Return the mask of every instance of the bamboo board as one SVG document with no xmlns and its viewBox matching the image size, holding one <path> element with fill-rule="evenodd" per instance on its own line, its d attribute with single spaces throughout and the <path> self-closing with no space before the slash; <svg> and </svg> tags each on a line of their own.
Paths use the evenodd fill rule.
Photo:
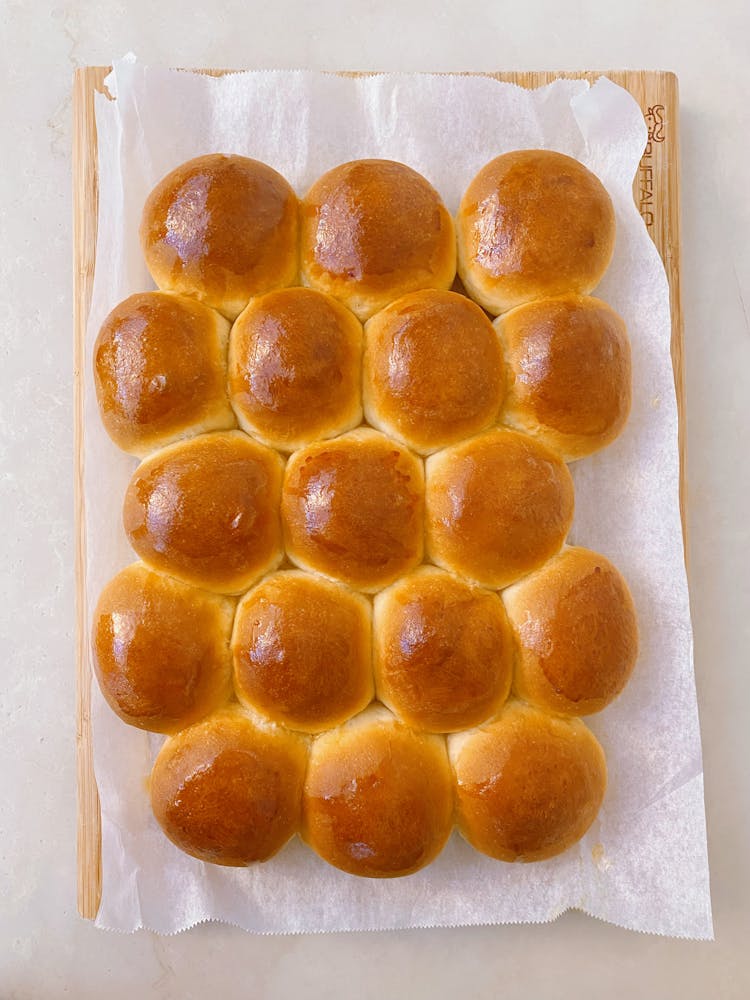
<svg viewBox="0 0 750 1000">
<path fill-rule="evenodd" d="M 94 103 L 96 92 L 103 93 L 108 67 L 84 67 L 75 71 L 73 89 L 74 333 L 74 378 L 77 638 L 76 652 L 77 692 L 78 878 L 77 890 L 79 914 L 88 919 L 95 919 L 101 896 L 101 825 L 99 801 L 93 766 L 90 716 L 91 676 L 84 625 L 86 545 L 84 518 L 83 465 L 83 377 L 85 334 L 93 284 L 97 231 L 98 182 L 97 171 L 97 142 Z M 673 73 L 654 71 L 586 71 L 578 73 L 532 72 L 491 74 L 497 79 L 529 88 L 542 86 L 560 77 L 596 79 L 603 74 L 630 92 L 639 104 L 648 127 L 648 141 L 634 183 L 634 199 L 664 263 L 670 287 L 672 318 L 671 350 L 677 396 L 680 461 L 680 506 L 685 542 L 685 417 L 682 314 L 680 292 L 680 206 L 678 81 Z M 230 71 L 206 70 L 214 76 Z"/>
</svg>

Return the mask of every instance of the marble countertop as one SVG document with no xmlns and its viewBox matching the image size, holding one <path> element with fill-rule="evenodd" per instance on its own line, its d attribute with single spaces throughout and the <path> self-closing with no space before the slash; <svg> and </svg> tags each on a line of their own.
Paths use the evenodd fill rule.
<svg viewBox="0 0 750 1000">
<path fill-rule="evenodd" d="M 11 998 L 197 998 L 376 997 L 559 998 L 569 997 L 738 998 L 750 995 L 750 854 L 746 847 L 750 818 L 750 733 L 744 709 L 750 695 L 750 577 L 746 510 L 750 479 L 747 457 L 750 422 L 750 255 L 747 165 L 750 154 L 749 63 L 750 14 L 745 0 L 621 4 L 532 2 L 524 4 L 404 0 L 387 15 L 384 3 L 282 0 L 266 5 L 224 0 L 205 6 L 141 0 L 45 4 L 6 0 L 0 4 L 0 45 L 4 68 L 0 107 L 4 143 L 0 180 L 0 506 L 4 519 L 0 629 L 4 658 L 0 696 L 2 767 L 0 829 L 0 996 Z M 74 614 L 72 440 L 71 73 L 78 65 L 103 63 L 132 49 L 146 62 L 186 66 L 285 67 L 429 70 L 660 68 L 678 72 L 682 106 L 683 274 L 688 413 L 688 495 L 691 589 L 702 730 L 716 942 L 703 944 L 633 934 L 574 913 L 548 925 L 285 937 L 254 937 L 230 927 L 209 924 L 169 939 L 144 932 L 128 937 L 98 931 L 78 917 L 75 904 Z M 38 717 L 60 719 L 53 729 L 41 730 Z"/>
</svg>

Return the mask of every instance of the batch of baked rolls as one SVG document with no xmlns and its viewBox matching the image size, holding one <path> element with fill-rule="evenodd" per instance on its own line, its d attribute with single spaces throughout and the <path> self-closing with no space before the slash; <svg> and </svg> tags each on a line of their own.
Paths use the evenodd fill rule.
<svg viewBox="0 0 750 1000">
<path fill-rule="evenodd" d="M 630 406 L 630 348 L 623 320 L 603 301 L 591 296 L 610 262 L 615 238 L 614 206 L 600 181 L 575 159 L 549 151 L 527 149 L 495 158 L 469 183 L 454 221 L 431 183 L 408 166 L 387 160 L 359 160 L 330 169 L 300 200 L 281 174 L 261 162 L 234 155 L 208 155 L 189 161 L 163 178 L 145 202 L 140 232 L 143 255 L 158 290 L 132 295 L 109 314 L 95 343 L 94 374 L 102 421 L 115 444 L 141 459 L 124 494 L 123 524 L 137 559 L 106 585 L 94 615 L 92 646 L 102 694 L 125 723 L 168 736 L 154 763 L 149 788 L 155 819 L 178 848 L 206 862 L 240 867 L 270 859 L 296 834 L 332 866 L 359 877 L 405 877 L 436 859 L 454 827 L 479 851 L 501 861 L 540 861 L 567 850 L 581 838 L 597 816 L 607 786 L 604 752 L 580 717 L 602 710 L 623 690 L 636 661 L 638 637 L 633 602 L 621 574 L 602 554 L 565 544 L 574 514 L 574 486 L 567 464 L 608 446 L 623 428 Z"/>
</svg>

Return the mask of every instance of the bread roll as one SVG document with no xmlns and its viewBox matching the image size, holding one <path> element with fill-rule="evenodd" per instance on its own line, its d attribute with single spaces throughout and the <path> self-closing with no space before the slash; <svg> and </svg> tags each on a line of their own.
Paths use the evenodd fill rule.
<svg viewBox="0 0 750 1000">
<path fill-rule="evenodd" d="M 229 866 L 244 866 L 269 859 L 298 831 L 302 790 L 307 758 L 307 746 L 303 737 L 277 727 L 261 727 L 238 706 L 232 705 L 166 740 L 154 763 L 150 786 L 153 812 L 164 832 L 181 850 L 203 861 Z"/>
<path fill-rule="evenodd" d="M 503 600 L 517 638 L 518 650 L 514 687 L 522 698 L 550 711 L 577 716 L 601 711 L 619 695 L 631 675 L 638 653 L 638 631 L 634 605 L 625 581 L 615 567 L 601 555 L 583 548 L 567 548 L 536 572 L 503 592 Z"/>
<path fill-rule="evenodd" d="M 536 298 L 553 296 L 567 292 L 588 293 L 599 283 L 611 260 L 615 238 L 615 215 L 611 200 L 600 180 L 576 159 L 548 150 L 521 150 L 497 157 L 480 170 L 463 195 L 457 217 L 459 273 L 470 296 L 495 315 Z"/>
<path fill-rule="evenodd" d="M 159 292 L 134 294 L 114 308 L 105 320 L 94 347 L 94 379 L 101 418 L 110 437 L 122 449 L 139 456 L 184 437 L 207 431 L 233 428 L 237 424 L 226 393 L 226 356 L 230 325 L 220 314 L 187 297 Z"/>
<path fill-rule="evenodd" d="M 411 874 L 429 864 L 441 851 L 451 831 L 453 819 L 452 775 L 442 737 L 417 733 L 398 723 L 382 706 L 373 706 L 340 728 L 320 735 L 312 746 L 303 796 L 302 837 L 326 862 L 350 874 L 369 877 L 393 877 Z"/>
<path fill-rule="evenodd" d="M 457 793 L 457 819 L 460 832 L 475 849 L 500 861 L 541 861 L 565 851 L 585 834 L 599 811 L 606 788 L 606 760 L 597 739 L 580 720 L 556 718 L 522 702 L 510 701 L 493 724 L 448 737 L 449 754 L 455 773 Z"/>
<path fill-rule="evenodd" d="M 133 549 L 148 566 L 210 591 L 232 594 L 246 590 L 256 579 L 279 564 L 283 555 L 278 510 L 283 464 L 278 454 L 258 444 L 240 431 L 204 435 L 169 446 L 152 455 L 137 468 L 126 491 L 123 515 L 124 527 Z"/>
<path fill-rule="evenodd" d="M 503 422 L 531 434 L 560 453 L 566 461 L 582 458 L 610 444 L 622 430 L 629 414 L 631 398 L 631 365 L 630 346 L 624 322 L 607 304 L 595 298 L 569 294 L 557 298 L 540 300 L 519 307 L 497 319 L 495 324 L 503 343 L 508 369 L 508 389 L 501 417 Z"/>
<path fill-rule="evenodd" d="M 342 586 L 301 572 L 289 571 L 270 575 L 245 596 L 238 606 L 232 639 L 235 687 L 239 700 L 275 721 L 294 729 L 314 733 L 338 725 L 367 706 L 373 697 L 371 642 L 371 607 L 366 599 Z"/>
<path fill-rule="evenodd" d="M 434 567 L 421 567 L 376 596 L 374 604 L 374 664 L 378 697 L 407 725 L 431 732 L 452 732 L 479 724 L 497 712 L 509 693 L 513 663 L 513 639 L 501 601 L 496 594 L 469 585 Z"/>
<path fill-rule="evenodd" d="M 93 665 L 104 697 L 119 717 L 131 725 L 154 732 L 169 733 L 194 722 L 229 700 L 232 694 L 230 640 L 235 601 L 188 586 L 150 570 L 141 563 L 135 563 L 118 573 L 102 591 L 93 616 L 92 639 Z"/>
<path fill-rule="evenodd" d="M 403 294 L 421 288 L 449 289 L 456 272 L 456 248 L 453 222 L 439 195 L 424 177 L 404 164 L 378 159 L 353 161 L 333 168 L 316 182 L 301 203 L 301 271 L 303 283 L 333 296 L 341 301 L 363 321 Z"/>
<path fill-rule="evenodd" d="M 363 392 L 366 417 L 373 426 L 395 437 L 421 453 L 429 453 L 484 429 L 494 421 L 502 400 L 504 385 L 503 361 L 497 335 L 483 311 L 466 297 L 453 292 L 426 290 L 404 295 L 370 319 L 366 326 Z"/>
<path fill-rule="evenodd" d="M 252 296 L 295 283 L 298 271 L 298 201 L 292 189 L 281 175 L 262 162 L 235 155 L 210 154 L 187 161 L 166 175 L 148 196 L 143 211 L 140 229 L 141 244 L 148 269 L 159 288 L 191 295 L 234 320 Z"/>
<path fill-rule="evenodd" d="M 240 426 L 262 442 L 285 451 L 294 450 L 318 439 L 332 437 L 356 426 L 362 419 L 361 384 L 362 329 L 358 320 L 336 300 L 310 289 L 288 288 L 253 299 L 232 327 L 229 357 L 229 392 Z"/>
<path fill-rule="evenodd" d="M 424 476 L 421 462 L 408 451 L 379 433 L 368 429 L 361 429 L 331 441 L 312 445 L 293 454 L 287 465 L 283 486 L 281 507 L 287 555 L 299 567 L 319 572 L 366 592 L 373 592 L 391 583 L 421 562 L 423 551 Z"/>
<path fill-rule="evenodd" d="M 557 455 L 529 436 L 505 429 L 497 429 L 483 434 L 431 456 L 426 463 L 426 545 L 429 556 L 436 564 L 485 586 L 497 589 L 504 587 L 537 568 L 559 551 L 572 522 L 574 502 L 573 483 L 567 468 Z"/>
</svg>

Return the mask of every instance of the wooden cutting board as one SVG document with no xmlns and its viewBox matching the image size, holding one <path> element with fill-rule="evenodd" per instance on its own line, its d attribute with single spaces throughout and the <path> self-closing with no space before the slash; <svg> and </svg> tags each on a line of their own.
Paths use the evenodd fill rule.
<svg viewBox="0 0 750 1000">
<path fill-rule="evenodd" d="M 78 909 L 84 918 L 95 919 L 101 896 L 101 829 L 99 799 L 93 768 L 90 715 L 91 670 L 87 653 L 88 637 L 84 633 L 85 583 L 85 532 L 83 520 L 83 375 L 85 334 L 93 283 L 97 233 L 98 176 L 94 93 L 105 92 L 103 82 L 110 68 L 86 67 L 76 70 L 73 83 L 74 335 L 75 447 L 77 626 L 77 693 L 78 869 Z M 671 349 L 677 395 L 681 468 L 680 505 L 685 536 L 685 419 L 682 316 L 680 294 L 680 206 L 678 81 L 673 73 L 654 71 L 583 71 L 579 73 L 532 72 L 487 74 L 532 90 L 560 77 L 583 78 L 593 82 L 602 74 L 629 91 L 641 107 L 648 127 L 648 141 L 634 183 L 634 198 L 650 234 L 663 259 L 670 287 L 672 315 Z M 213 76 L 229 71 L 205 70 Z"/>
</svg>

